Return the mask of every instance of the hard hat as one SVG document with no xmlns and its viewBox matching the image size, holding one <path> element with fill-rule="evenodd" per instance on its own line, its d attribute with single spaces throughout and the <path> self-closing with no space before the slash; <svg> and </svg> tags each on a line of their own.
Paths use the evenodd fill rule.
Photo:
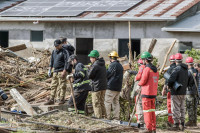
<svg viewBox="0 0 200 133">
<path fill-rule="evenodd" d="M 138 64 L 143 64 L 143 60 L 141 58 L 138 60 Z"/>
<path fill-rule="evenodd" d="M 152 60 L 152 56 L 151 53 L 147 52 L 143 52 L 141 56 L 141 59 L 145 59 Z"/>
<path fill-rule="evenodd" d="M 175 55 L 171 55 L 169 59 L 169 61 L 175 61 Z"/>
<path fill-rule="evenodd" d="M 92 57 L 97 58 L 99 57 L 99 52 L 96 50 L 92 50 L 88 56 L 88 57 Z"/>
<path fill-rule="evenodd" d="M 193 58 L 191 57 L 187 57 L 186 59 L 186 63 L 193 63 Z"/>
<path fill-rule="evenodd" d="M 119 58 L 118 53 L 115 51 L 113 51 L 109 54 L 107 55 L 110 57 L 114 57 Z"/>
<path fill-rule="evenodd" d="M 175 59 L 178 60 L 182 60 L 183 59 L 182 54 L 178 53 L 175 55 Z"/>
</svg>

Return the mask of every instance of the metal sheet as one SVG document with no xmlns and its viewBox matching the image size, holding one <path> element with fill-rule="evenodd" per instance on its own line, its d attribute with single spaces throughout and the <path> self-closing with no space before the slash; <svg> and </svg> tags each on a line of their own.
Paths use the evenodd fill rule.
<svg viewBox="0 0 200 133">
<path fill-rule="evenodd" d="M 133 6 L 137 3 L 141 1 L 141 0 L 132 0 L 133 1 L 129 0 L 57 0 L 55 3 L 55 0 L 28 0 L 8 10 L 1 14 L 0 13 L 1 16 L 5 16 L 8 14 L 14 16 L 22 16 L 26 15 L 35 16 L 39 15 L 40 16 L 64 16 L 75 16 L 82 13 L 86 11 L 100 12 L 101 11 L 125 11 Z M 12 14 L 13 11 L 22 11 L 17 14 Z M 38 7 L 37 9 L 33 7 Z M 10 12 L 8 13 L 5 12 Z M 56 12 L 61 12 L 59 13 Z"/>
</svg>

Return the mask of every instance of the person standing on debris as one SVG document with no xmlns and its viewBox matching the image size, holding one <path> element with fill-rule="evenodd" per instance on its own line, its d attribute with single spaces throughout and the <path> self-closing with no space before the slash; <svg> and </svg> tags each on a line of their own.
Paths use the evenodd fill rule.
<svg viewBox="0 0 200 133">
<path fill-rule="evenodd" d="M 180 129 L 183 131 L 184 130 L 185 118 L 185 101 L 186 89 L 188 85 L 188 67 L 186 64 L 182 63 L 182 58 L 183 60 L 182 54 L 178 53 L 175 56 L 176 66 L 173 70 L 171 76 L 170 74 L 170 78 L 168 80 L 168 85 L 171 90 L 171 101 L 172 113 L 172 117 L 174 121 L 174 124 L 172 128 L 171 129 L 175 131 L 176 131 Z M 176 83 L 174 82 L 176 82 L 182 85 L 180 86 L 176 89 L 175 88 L 173 85 Z M 179 127 L 179 123 L 181 124 L 180 128 Z"/>
<path fill-rule="evenodd" d="M 162 95 L 163 97 L 166 93 L 167 91 L 167 101 L 168 115 L 168 123 L 167 123 L 169 127 L 172 127 L 174 123 L 172 116 L 171 105 L 171 94 L 170 90 L 168 86 L 168 81 L 166 78 L 165 84 L 162 91 Z M 173 70 L 176 66 L 175 59 L 175 55 L 171 55 L 169 60 L 170 62 L 170 67 L 167 71 L 167 72 L 170 76 Z"/>
<path fill-rule="evenodd" d="M 69 81 L 71 77 L 72 78 L 74 79 L 73 86 L 74 90 L 74 94 L 77 110 L 78 108 L 79 113 L 84 114 L 86 100 L 88 95 L 88 92 L 91 91 L 91 86 L 89 85 L 90 81 L 88 78 L 87 72 L 87 68 L 85 68 L 83 64 L 79 62 L 78 63 L 78 59 L 76 55 L 71 55 L 68 62 L 73 65 L 73 67 L 75 70 L 74 74 L 68 75 L 67 78 Z M 71 111 L 75 111 L 73 101 L 72 95 L 69 101 L 68 104 L 69 108 L 70 106 Z"/>
<path fill-rule="evenodd" d="M 91 78 L 92 82 L 92 100 L 94 112 L 96 118 L 106 118 L 106 111 L 104 102 L 105 98 L 105 94 L 107 87 L 107 82 L 106 71 L 105 62 L 103 58 L 99 58 L 99 52 L 96 50 L 92 50 L 88 56 L 89 58 L 90 56 L 90 60 L 92 64 L 90 67 L 88 74 L 90 80 Z"/>
<path fill-rule="evenodd" d="M 135 96 L 135 103 L 137 100 L 136 109 L 136 113 L 137 123 L 141 124 L 140 125 L 140 127 L 144 127 L 144 118 L 142 104 L 142 99 L 141 95 L 139 95 L 137 94 L 141 92 L 138 92 L 142 89 L 140 89 L 140 85 L 139 87 L 138 84 L 141 79 L 143 71 L 145 67 L 145 65 L 142 59 L 139 59 L 137 63 L 138 63 L 139 67 L 139 70 L 136 76 L 134 81 L 135 81 L 134 87 L 133 90 L 133 95 L 132 93 L 133 97 L 132 95 L 133 99 Z"/>
<path fill-rule="evenodd" d="M 198 92 L 200 97 L 200 64 L 198 63 L 197 62 L 194 66 L 195 68 L 198 72 L 198 81 L 197 79 L 198 85 Z"/>
<path fill-rule="evenodd" d="M 189 83 L 186 93 L 186 106 L 187 108 L 189 121 L 184 125 L 187 126 L 191 126 L 189 127 L 196 126 L 197 126 L 197 111 L 198 95 L 197 86 L 198 80 L 198 72 L 194 67 L 193 59 L 192 57 L 188 57 L 187 59 L 186 57 L 186 62 L 188 66 Z"/>
<path fill-rule="evenodd" d="M 116 51 L 112 51 L 108 56 L 109 56 L 111 64 L 110 64 L 108 69 L 107 72 L 107 80 L 108 80 L 106 93 L 105 96 L 105 108 L 106 106 L 107 119 L 111 119 L 111 107 L 113 107 L 113 111 L 114 119 L 119 120 L 120 118 L 120 106 L 119 102 L 120 92 L 122 88 L 123 74 L 123 68 L 122 66 L 117 59 L 118 57 L 119 59 L 118 53 Z"/>
<path fill-rule="evenodd" d="M 159 78 L 159 73 L 157 72 L 157 68 L 151 63 L 153 60 L 153 59 L 152 55 L 148 52 L 144 52 L 143 54 L 142 52 L 141 58 L 146 65 L 143 71 L 141 79 L 138 84 L 140 86 L 141 86 L 142 105 L 143 107 L 144 119 L 147 130 L 141 131 L 144 132 L 150 132 L 155 133 L 156 131 L 156 123 L 155 106 L 155 99 L 157 95 L 158 82 Z"/>
<path fill-rule="evenodd" d="M 67 38 L 61 37 L 60 40 L 61 40 L 63 49 L 67 50 L 69 54 L 69 56 L 73 55 L 75 50 L 75 49 L 67 40 Z"/>
<path fill-rule="evenodd" d="M 50 67 L 48 72 L 48 76 L 51 77 L 51 73 L 53 68 L 54 68 L 53 77 L 51 85 L 51 95 L 49 101 L 45 103 L 45 105 L 49 105 L 54 104 L 55 96 L 57 93 L 57 98 L 56 103 L 59 104 L 64 104 L 65 102 L 66 84 L 66 76 L 68 72 L 68 61 L 69 55 L 66 50 L 65 51 L 62 47 L 62 44 L 60 40 L 58 38 L 56 41 L 55 39 L 54 45 L 56 49 L 52 51 L 51 59 L 50 63 Z"/>
</svg>

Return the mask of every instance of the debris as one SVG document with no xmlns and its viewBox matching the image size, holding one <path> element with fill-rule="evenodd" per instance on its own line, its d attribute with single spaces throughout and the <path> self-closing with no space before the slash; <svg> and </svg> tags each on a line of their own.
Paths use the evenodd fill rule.
<svg viewBox="0 0 200 133">
<path fill-rule="evenodd" d="M 14 52 L 15 52 L 26 49 L 27 48 L 25 44 L 23 44 L 19 45 L 10 47 L 5 48 L 8 49 Z"/>
<path fill-rule="evenodd" d="M 10 90 L 10 93 L 12 96 L 17 102 L 20 106 L 27 114 L 32 116 L 37 114 L 31 106 L 21 95 L 15 88 L 14 88 Z"/>
<path fill-rule="evenodd" d="M 161 111 L 157 111 L 155 112 L 156 116 L 163 116 L 168 115 L 168 110 L 163 110 Z"/>
</svg>

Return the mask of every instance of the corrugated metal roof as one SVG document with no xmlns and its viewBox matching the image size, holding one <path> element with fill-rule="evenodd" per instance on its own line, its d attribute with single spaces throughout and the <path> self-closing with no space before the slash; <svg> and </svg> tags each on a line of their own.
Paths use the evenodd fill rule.
<svg viewBox="0 0 200 133">
<path fill-rule="evenodd" d="M 196 15 L 189 17 L 185 19 L 170 26 L 162 28 L 162 31 L 175 32 L 200 32 L 200 13 L 199 11 Z"/>
<path fill-rule="evenodd" d="M 24 1 L 25 0 L 0 0 L 0 12 L 1 12 L 16 5 Z"/>
<path fill-rule="evenodd" d="M 146 21 L 150 20 L 154 21 L 152 20 L 158 21 L 156 20 L 162 21 L 160 20 L 167 21 L 174 20 L 192 7 L 200 2 L 200 0 L 143 0 L 142 2 L 126 11 L 127 12 L 85 12 L 82 14 L 76 17 L 49 17 L 22 17 L 17 18 L 19 19 L 28 20 L 35 19 L 47 21 L 53 20 L 72 21 L 85 21 L 83 20 L 92 21 L 90 20 L 99 21 L 107 21 L 105 20 L 112 21 L 117 21 L 128 20 L 132 21 L 137 20 L 137 21 L 142 20 L 140 21 L 146 20 Z M 12 19 L 10 16 L 7 20 Z"/>
</svg>

